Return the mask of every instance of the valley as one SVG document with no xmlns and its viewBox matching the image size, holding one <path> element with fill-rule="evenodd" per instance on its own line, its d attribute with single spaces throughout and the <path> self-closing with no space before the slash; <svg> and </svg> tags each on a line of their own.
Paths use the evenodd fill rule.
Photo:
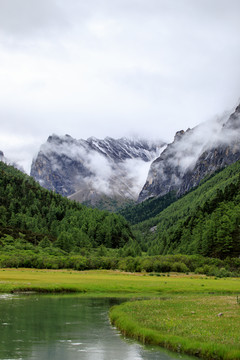
<svg viewBox="0 0 240 360">
<path fill-rule="evenodd" d="M 31 177 L 7 163 L 3 153 L 0 164 L 0 292 L 17 294 L 21 293 L 54 294 L 71 293 L 86 297 L 100 298 L 117 296 L 126 299 L 138 299 L 113 308 L 110 313 L 111 320 L 122 333 L 142 342 L 161 346 L 205 359 L 240 359 L 237 326 L 239 314 L 240 240 L 239 226 L 240 222 L 240 170 L 238 129 L 240 120 L 238 107 L 226 122 L 217 125 L 216 136 L 211 144 L 200 140 L 199 134 L 206 125 L 176 134 L 174 142 L 166 146 L 163 142 L 153 143 L 107 138 L 103 141 L 92 138 L 78 141 L 70 137 L 51 136 L 42 147 L 32 166 Z M 186 325 L 191 322 L 191 331 Z M 201 322 L 201 332 L 197 326 Z M 156 326 L 162 322 L 166 326 Z M 225 332 L 230 335 L 222 337 Z M 144 175 L 147 179 L 144 185 Z"/>
</svg>

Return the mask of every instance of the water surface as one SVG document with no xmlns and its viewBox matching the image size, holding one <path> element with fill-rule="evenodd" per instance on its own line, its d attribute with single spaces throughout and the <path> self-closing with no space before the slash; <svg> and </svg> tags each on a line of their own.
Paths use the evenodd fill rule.
<svg viewBox="0 0 240 360">
<path fill-rule="evenodd" d="M 57 360 L 157 360 L 192 359 L 194 358 L 168 352 L 159 348 L 145 347 L 131 340 L 124 339 L 117 330 L 111 326 L 108 317 L 109 308 L 122 300 L 118 299 L 102 298 L 87 298 L 79 296 L 71 296 L 21 295 L 0 295 L 0 359 L 21 359 L 28 360 L 32 359 Z"/>
</svg>

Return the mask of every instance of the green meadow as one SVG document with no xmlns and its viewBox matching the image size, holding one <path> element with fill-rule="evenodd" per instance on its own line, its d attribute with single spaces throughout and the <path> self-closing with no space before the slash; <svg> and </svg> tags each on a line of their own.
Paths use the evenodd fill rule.
<svg viewBox="0 0 240 360">
<path fill-rule="evenodd" d="M 112 309 L 110 315 L 112 323 L 116 325 L 126 336 L 132 337 L 144 343 L 159 345 L 172 350 L 186 353 L 207 359 L 240 359 L 240 306 L 236 296 L 232 295 L 194 295 L 179 295 L 156 299 L 128 302 Z"/>
<path fill-rule="evenodd" d="M 129 301 L 110 309 L 110 320 L 126 335 L 134 338 L 144 343 L 156 344 L 176 351 L 186 353 L 207 359 L 240 359 L 240 278 L 221 278 L 208 277 L 204 275 L 171 273 L 166 274 L 129 273 L 110 270 L 95 270 L 85 271 L 57 270 L 15 269 L 0 269 L 0 292 L 4 293 L 25 292 L 32 291 L 42 293 L 50 293 L 71 292 L 81 293 L 85 296 L 109 296 L 126 297 Z"/>
<path fill-rule="evenodd" d="M 17 269 L 4 269 L 0 270 L 0 292 L 34 291 L 41 292 L 77 292 L 88 293 L 89 295 L 103 293 L 104 295 L 111 294 L 119 295 L 130 294 L 141 296 L 155 296 L 167 294 L 207 294 L 211 293 L 218 294 L 236 294 L 240 293 L 240 278 L 219 278 L 207 277 L 204 275 L 189 275 L 173 273 L 167 275 L 165 274 L 130 273 L 122 272 L 115 270 L 94 270 L 84 271 L 58 270 Z"/>
</svg>

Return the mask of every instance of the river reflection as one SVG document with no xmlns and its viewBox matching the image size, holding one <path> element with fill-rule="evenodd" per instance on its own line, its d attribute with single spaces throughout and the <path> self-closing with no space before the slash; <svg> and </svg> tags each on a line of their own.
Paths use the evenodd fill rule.
<svg viewBox="0 0 240 360">
<path fill-rule="evenodd" d="M 12 295 L 0 295 L 0 359 L 43 359 L 74 360 L 78 359 L 85 360 L 163 360 L 186 359 L 194 359 L 189 357 L 170 353 L 160 349 L 147 348 L 130 340 L 123 339 L 119 332 L 110 325 L 108 318 L 108 312 L 110 307 L 123 301 L 119 299 L 99 298 L 86 298 L 79 296 Z"/>
</svg>

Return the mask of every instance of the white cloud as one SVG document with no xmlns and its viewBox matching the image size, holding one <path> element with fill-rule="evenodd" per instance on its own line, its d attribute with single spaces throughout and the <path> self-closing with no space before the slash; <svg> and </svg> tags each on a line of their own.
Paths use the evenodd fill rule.
<svg viewBox="0 0 240 360">
<path fill-rule="evenodd" d="M 31 38 L 37 33 L 44 34 L 46 30 L 58 28 L 66 24 L 66 19 L 61 9 L 55 0 L 43 0 L 39 1 L 25 0 L 0 0 L 0 31 L 6 34 L 10 37 L 24 37 Z"/>
<path fill-rule="evenodd" d="M 0 145 L 1 149 L 7 149 L 7 154 L 5 151 L 4 154 L 9 161 L 18 164 L 22 168 L 28 173 L 30 173 L 30 168 L 33 156 L 38 150 L 40 145 L 41 140 L 34 136 L 30 135 L 25 135 L 19 136 L 12 133 L 7 133 L 1 132 L 0 137 Z"/>
<path fill-rule="evenodd" d="M 44 0 L 36 2 L 29 0 L 0 0 L 0 110 L 1 126 L 6 134 L 24 138 L 24 134 L 45 140 L 48 135 L 54 132 L 60 134 L 68 133 L 77 138 L 86 138 L 93 135 L 97 137 L 122 137 L 134 132 L 146 137 L 163 138 L 170 142 L 177 130 L 192 127 L 221 113 L 227 109 L 234 108 L 240 96 L 240 70 L 239 66 L 240 54 L 240 24 L 239 20 L 240 2 L 236 0 L 140 0 L 107 0 L 103 2 L 99 0 Z M 2 149 L 7 154 L 9 145 Z"/>
</svg>

